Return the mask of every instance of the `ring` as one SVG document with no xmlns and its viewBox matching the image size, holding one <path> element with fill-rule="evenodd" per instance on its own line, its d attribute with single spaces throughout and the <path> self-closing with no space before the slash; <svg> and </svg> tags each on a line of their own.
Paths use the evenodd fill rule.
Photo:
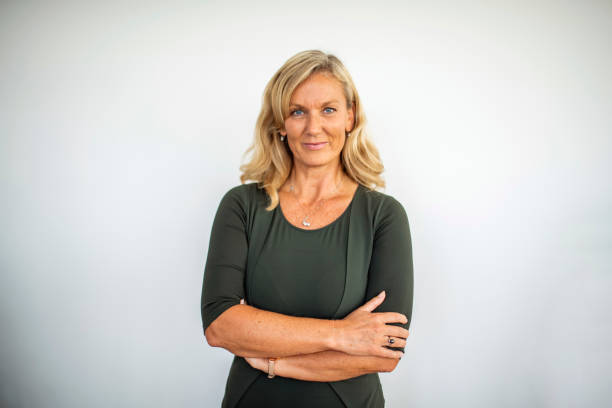
<svg viewBox="0 0 612 408">
<path fill-rule="evenodd" d="M 389 338 L 388 340 L 389 344 L 393 344 L 395 341 L 396 340 L 390 337 Z"/>
</svg>

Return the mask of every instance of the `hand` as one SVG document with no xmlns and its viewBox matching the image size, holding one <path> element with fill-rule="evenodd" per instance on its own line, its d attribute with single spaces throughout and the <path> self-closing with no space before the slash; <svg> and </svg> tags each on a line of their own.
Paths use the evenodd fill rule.
<svg viewBox="0 0 612 408">
<path fill-rule="evenodd" d="M 352 355 L 366 355 L 391 358 L 402 358 L 403 352 L 389 349 L 383 346 L 404 347 L 409 333 L 407 329 L 386 323 L 407 323 L 407 318 L 402 314 L 393 312 L 371 313 L 385 300 L 385 291 L 381 293 L 352 312 L 342 320 L 335 321 L 338 330 L 335 339 L 336 349 Z M 390 337 L 394 340 L 393 344 L 389 343 Z"/>
</svg>

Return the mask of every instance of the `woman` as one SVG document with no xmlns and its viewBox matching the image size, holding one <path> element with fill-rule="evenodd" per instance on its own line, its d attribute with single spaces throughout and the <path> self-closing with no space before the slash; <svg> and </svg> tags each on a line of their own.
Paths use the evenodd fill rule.
<svg viewBox="0 0 612 408">
<path fill-rule="evenodd" d="M 377 372 L 392 372 L 403 354 L 412 312 L 413 280 L 410 232 L 405 211 L 398 201 L 373 189 L 385 186 L 380 176 L 383 169 L 377 150 L 365 134 L 365 118 L 355 86 L 345 67 L 337 58 L 319 51 L 304 51 L 289 59 L 270 80 L 265 91 L 250 162 L 242 166 L 241 181 L 256 180 L 231 189 L 223 198 L 214 219 L 204 277 L 201 308 L 205 335 L 209 345 L 224 348 L 235 355 L 226 385 L 222 407 L 384 407 L 384 398 Z"/>
</svg>

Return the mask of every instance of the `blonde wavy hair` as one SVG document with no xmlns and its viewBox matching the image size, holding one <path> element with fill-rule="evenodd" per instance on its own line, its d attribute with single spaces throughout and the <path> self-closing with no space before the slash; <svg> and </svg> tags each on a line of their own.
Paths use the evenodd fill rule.
<svg viewBox="0 0 612 408">
<path fill-rule="evenodd" d="M 290 58 L 274 75 L 268 83 L 264 92 L 261 110 L 257 119 L 253 144 L 248 148 L 243 157 L 251 153 L 250 160 L 240 166 L 242 184 L 249 180 L 257 182 L 259 188 L 264 188 L 270 200 L 267 210 L 273 210 L 279 203 L 278 190 L 290 175 L 293 164 L 293 155 L 287 143 L 280 140 L 280 130 L 284 128 L 284 120 L 288 117 L 290 100 L 294 91 L 302 82 L 315 73 L 329 73 L 341 83 L 349 110 L 353 105 L 355 109 L 355 119 L 353 128 L 347 138 L 341 154 L 341 163 L 346 174 L 356 182 L 371 190 L 384 187 L 385 183 L 381 176 L 384 169 L 378 150 L 369 138 L 366 129 L 366 119 L 357 90 L 349 73 L 340 60 L 333 55 L 317 50 L 307 50 L 299 53 Z"/>
</svg>

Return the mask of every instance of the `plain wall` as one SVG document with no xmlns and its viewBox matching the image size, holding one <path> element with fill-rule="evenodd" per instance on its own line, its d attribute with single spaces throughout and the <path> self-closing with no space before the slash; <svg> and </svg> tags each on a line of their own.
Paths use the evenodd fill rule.
<svg viewBox="0 0 612 408">
<path fill-rule="evenodd" d="M 219 407 L 232 355 L 206 345 L 198 307 L 211 223 L 222 194 L 239 183 L 241 157 L 251 141 L 265 83 L 285 60 L 299 51 L 316 48 L 339 55 L 353 75 L 386 169 L 387 190 L 405 206 L 411 225 L 415 272 L 414 312 L 406 355 L 393 373 L 381 375 L 388 407 L 600 407 L 612 404 L 610 297 L 612 254 L 612 108 L 612 3 L 607 1 L 289 2 L 212 1 L 208 2 L 52 2 L 4 1 L 0 6 L 0 405 L 8 407 Z"/>
</svg>

